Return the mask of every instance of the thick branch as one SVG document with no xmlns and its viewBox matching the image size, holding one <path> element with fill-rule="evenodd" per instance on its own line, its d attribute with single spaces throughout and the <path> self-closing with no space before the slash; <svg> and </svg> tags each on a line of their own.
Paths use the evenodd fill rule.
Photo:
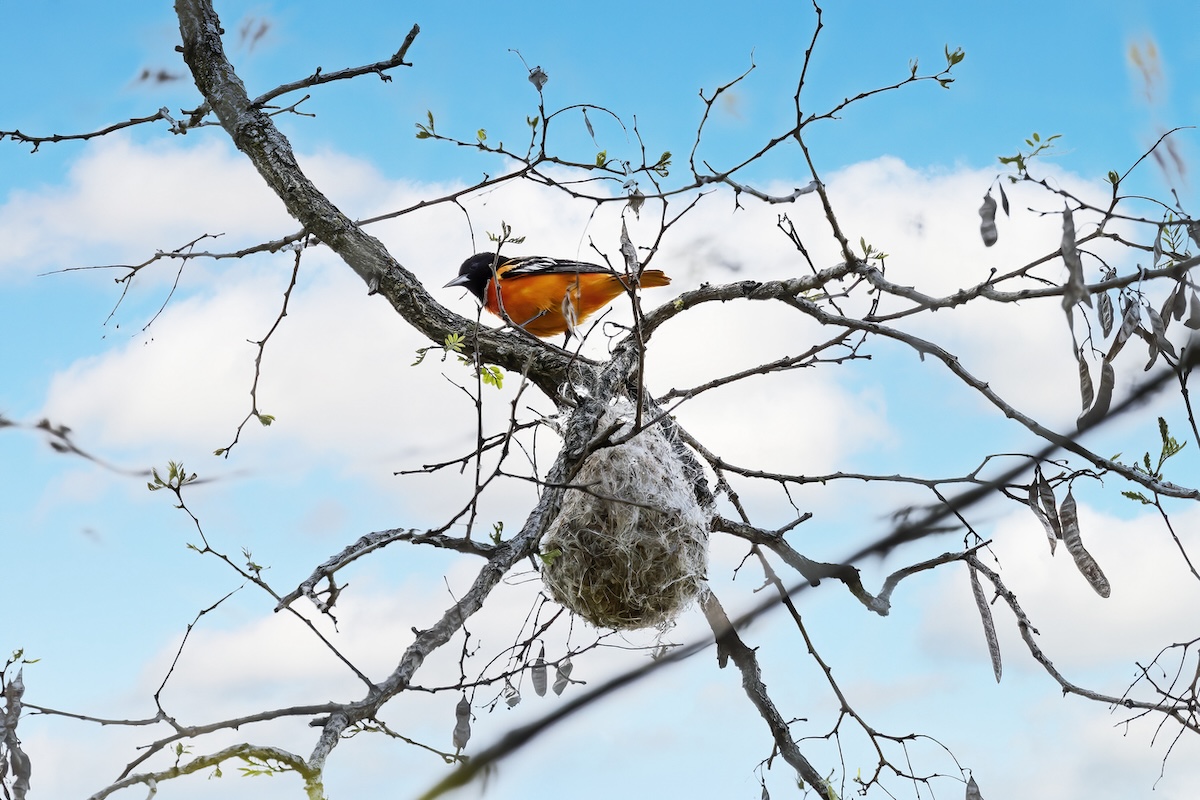
<svg viewBox="0 0 1200 800">
<path fill-rule="evenodd" d="M 767 693 L 766 686 L 763 682 L 755 651 L 743 642 L 716 597 L 710 592 L 705 592 L 701 601 L 703 610 L 716 639 L 719 662 L 723 664 L 725 659 L 731 659 L 742 674 L 743 686 L 749 699 L 766 722 L 781 755 L 796 770 L 799 777 L 810 786 L 822 792 L 826 786 L 825 780 L 799 750 L 792 737 L 787 724 Z"/>
<path fill-rule="evenodd" d="M 366 233 L 341 211 L 303 173 L 288 142 L 266 112 L 256 107 L 224 53 L 219 19 L 209 0 L 177 0 L 176 5 L 183 42 L 182 51 L 196 84 L 236 147 L 249 158 L 269 187 L 280 197 L 289 213 L 309 232 L 337 253 L 370 287 L 370 292 L 382 294 L 405 320 L 435 343 L 441 344 L 449 333 L 471 332 L 475 324 L 447 310 L 432 298 L 417 278 L 393 258 L 380 241 Z M 549 394 L 564 380 L 571 357 L 567 352 L 483 328 L 477 337 L 483 360 L 517 372 L 530 365 L 529 379 Z M 470 334 L 465 338 L 473 344 L 477 338 Z"/>
</svg>

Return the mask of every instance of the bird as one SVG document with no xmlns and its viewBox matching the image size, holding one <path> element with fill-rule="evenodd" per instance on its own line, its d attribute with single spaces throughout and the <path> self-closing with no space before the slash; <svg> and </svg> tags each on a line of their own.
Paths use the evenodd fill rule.
<svg viewBox="0 0 1200 800">
<path fill-rule="evenodd" d="M 461 286 L 473 293 L 487 310 L 542 339 L 565 333 L 568 341 L 572 331 L 588 317 L 628 290 L 631 277 L 600 265 L 572 260 L 540 256 L 499 257 L 494 253 L 477 253 L 464 261 L 456 278 L 448 283 L 445 288 Z M 667 286 L 671 279 L 659 270 L 644 270 L 637 283 L 643 288 Z"/>
</svg>

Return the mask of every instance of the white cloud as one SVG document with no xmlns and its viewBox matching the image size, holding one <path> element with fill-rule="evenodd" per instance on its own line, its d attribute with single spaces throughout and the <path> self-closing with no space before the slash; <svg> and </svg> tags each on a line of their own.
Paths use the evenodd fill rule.
<svg viewBox="0 0 1200 800">
<path fill-rule="evenodd" d="M 1147 718 L 1126 727 L 1121 721 L 1133 716 L 1073 697 L 1067 698 L 1049 692 L 1041 700 L 1022 705 L 1017 711 L 1015 720 L 1001 731 L 965 738 L 958 756 L 974 767 L 984 797 L 1008 797 L 1024 795 L 1034 786 L 1039 797 L 1084 797 L 1099 792 L 1112 797 L 1158 797 L 1181 800 L 1192 797 L 1200 774 L 1200 754 L 1191 736 L 1185 736 L 1167 756 L 1177 727 L 1169 723 L 1156 738 L 1153 733 L 1158 720 Z M 1005 765 L 1020 764 L 1022 769 L 995 768 L 995 754 L 1003 752 Z"/>
<path fill-rule="evenodd" d="M 0 237 L 7 243 L 0 257 L 0 270 L 26 275 L 62 268 L 111 263 L 141 263 L 157 250 L 174 249 L 203 234 L 226 234 L 203 245 L 233 250 L 258 238 L 292 232 L 297 228 L 248 162 L 229 146 L 210 138 L 182 143 L 171 141 L 142 145 L 117 135 L 97 142 L 73 165 L 66 185 L 13 191 L 0 209 Z"/>
<path fill-rule="evenodd" d="M 1041 633 L 1036 638 L 1046 654 L 1068 679 L 1085 684 L 1087 674 L 1120 678 L 1100 691 L 1120 695 L 1134 662 L 1148 663 L 1166 642 L 1187 640 L 1195 635 L 1193 609 L 1200 600 L 1200 583 L 1188 571 L 1157 514 L 1143 514 L 1127 521 L 1078 505 L 1083 542 L 1103 570 L 1112 587 L 1111 598 L 1100 598 L 1085 580 L 1061 542 L 1052 558 L 1041 524 L 1024 508 L 1003 516 L 990 531 L 1002 578 Z M 978 614 L 971 597 L 964 570 L 944 570 L 922 604 L 941 611 L 926 617 L 922 638 L 930 650 L 955 659 L 987 659 Z M 1017 670 L 1040 670 L 1017 635 L 1011 615 L 1001 601 L 994 609 L 1006 664 Z M 1192 509 L 1171 516 L 1178 531 L 1194 528 L 1199 514 Z"/>
</svg>

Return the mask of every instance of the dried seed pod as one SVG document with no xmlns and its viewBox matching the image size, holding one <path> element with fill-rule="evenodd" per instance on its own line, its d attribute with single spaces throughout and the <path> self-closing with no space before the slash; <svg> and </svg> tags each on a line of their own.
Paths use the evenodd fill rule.
<svg viewBox="0 0 1200 800">
<path fill-rule="evenodd" d="M 1129 339 L 1138 328 L 1141 318 L 1141 308 L 1139 303 L 1134 300 L 1126 300 L 1123 310 L 1122 317 L 1122 323 L 1118 333 L 1117 341 L 1122 343 Z"/>
<path fill-rule="evenodd" d="M 1063 308 L 1069 310 L 1077 303 L 1081 302 L 1088 306 L 1092 306 L 1091 296 L 1087 290 L 1083 275 L 1083 265 L 1076 246 L 1076 232 L 1070 207 L 1065 205 L 1063 215 L 1063 231 L 1061 248 L 1063 261 L 1068 270 L 1068 279 L 1062 301 Z"/>
<path fill-rule="evenodd" d="M 465 694 L 457 704 L 455 713 L 456 723 L 453 732 L 452 741 L 455 748 L 461 750 L 465 747 L 471 736 L 470 722 L 471 718 L 471 705 Z"/>
<path fill-rule="evenodd" d="M 1165 319 L 1182 320 L 1184 315 L 1187 311 L 1187 297 L 1184 292 L 1186 284 L 1178 281 L 1164 302 L 1161 312 L 1161 316 Z"/>
<path fill-rule="evenodd" d="M 566 658 L 557 665 L 556 672 L 556 677 L 552 689 L 556 695 L 561 695 L 565 688 L 570 682 L 569 677 L 573 669 L 573 665 L 569 658 Z"/>
<path fill-rule="evenodd" d="M 1036 483 L 1030 483 L 1029 490 L 1028 505 L 1035 516 L 1044 527 L 1049 543 L 1052 556 L 1056 548 L 1057 540 L 1056 531 L 1045 511 L 1041 507 L 1038 502 L 1037 487 Z M 1057 524 L 1057 513 L 1054 520 Z"/>
<path fill-rule="evenodd" d="M 1111 299 L 1106 291 L 1098 296 L 1098 305 L 1099 319 L 1103 335 L 1106 339 L 1110 334 L 1112 330 L 1114 318 L 1113 308 Z"/>
<path fill-rule="evenodd" d="M 1061 539 L 1061 526 L 1059 521 L 1055 498 L 1052 488 L 1039 467 L 1036 471 L 1037 488 L 1041 504 L 1052 528 L 1056 539 Z"/>
<path fill-rule="evenodd" d="M 968 563 L 971 585 L 976 604 L 980 612 L 986 640 L 996 680 L 1000 683 L 1002 672 L 1002 665 L 998 639 L 992 614 L 976 570 L 973 564 Z"/>
<path fill-rule="evenodd" d="M 1161 339 L 1165 334 L 1165 323 L 1162 317 L 1157 310 L 1152 307 L 1148 307 L 1147 310 L 1151 325 L 1151 332 L 1155 339 Z"/>
<path fill-rule="evenodd" d="M 1092 405 L 1094 398 L 1094 388 L 1091 380 L 1090 371 L 1086 360 L 1081 353 L 1078 356 L 1078 364 L 1081 392 L 1082 411 L 1087 411 Z"/>
<path fill-rule="evenodd" d="M 547 685 L 547 667 L 544 657 L 546 648 L 542 645 L 540 653 L 534 661 L 531 671 L 531 677 L 535 693 L 539 696 L 545 696 Z"/>
<path fill-rule="evenodd" d="M 1069 490 L 1060 510 L 1064 543 L 1071 554 L 1079 570 L 1098 594 L 1105 598 L 1110 596 L 1111 588 L 1108 580 L 1095 560 L 1082 544 L 1077 514 L 1076 503 Z"/>
<path fill-rule="evenodd" d="M 985 196 L 978 212 L 981 218 L 980 230 L 982 239 L 986 247 L 992 247 L 998 240 L 998 232 L 995 219 L 997 204 L 989 191 Z"/>
<path fill-rule="evenodd" d="M 1082 430 L 1095 424 L 1105 417 L 1110 407 L 1115 383 L 1115 372 L 1111 363 L 1106 359 L 1101 366 L 1101 378 L 1094 404 L 1083 412 L 1077 420 L 1077 429 Z"/>
<path fill-rule="evenodd" d="M 1189 300 L 1189 317 L 1183 324 L 1191 330 L 1200 330 L 1200 297 L 1194 290 L 1190 293 Z"/>
</svg>

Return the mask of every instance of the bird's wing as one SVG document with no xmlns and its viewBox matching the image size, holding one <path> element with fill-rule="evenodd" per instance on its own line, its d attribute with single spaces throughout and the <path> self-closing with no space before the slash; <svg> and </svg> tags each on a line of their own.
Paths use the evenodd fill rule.
<svg viewBox="0 0 1200 800">
<path fill-rule="evenodd" d="M 512 257 L 501 262 L 499 270 L 503 278 L 513 278 L 528 275 L 551 274 L 601 273 L 613 274 L 612 270 L 604 266 L 586 262 L 540 256 Z"/>
</svg>

